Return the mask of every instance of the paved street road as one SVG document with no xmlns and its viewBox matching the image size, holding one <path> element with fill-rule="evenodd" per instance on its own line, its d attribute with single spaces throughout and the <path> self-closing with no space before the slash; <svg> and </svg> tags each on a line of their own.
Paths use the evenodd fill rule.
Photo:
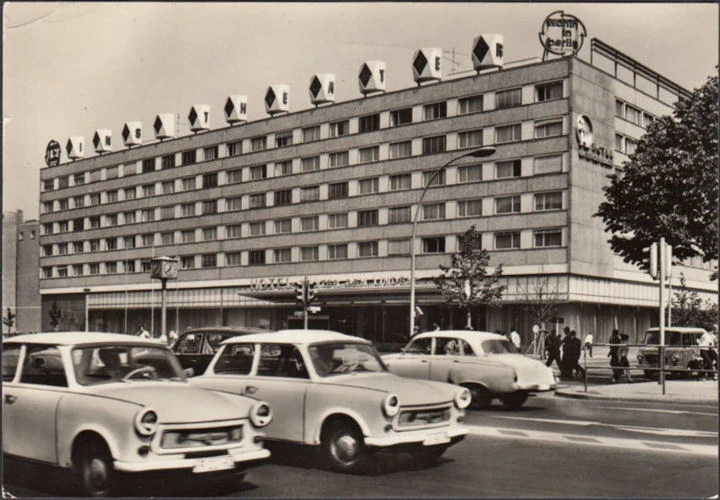
<svg viewBox="0 0 720 500">
<path fill-rule="evenodd" d="M 443 497 L 567 497 L 588 496 L 611 497 L 708 497 L 718 493 L 718 417 L 715 407 L 689 405 L 565 399 L 546 394 L 533 398 L 518 412 L 505 411 L 499 404 L 487 411 L 472 411 L 465 420 L 473 435 L 449 450 L 437 465 L 429 467 L 416 464 L 410 456 L 378 454 L 375 461 L 375 471 L 365 475 L 344 475 L 326 471 L 315 462 L 311 450 L 303 447 L 287 446 L 274 450 L 274 457 L 261 467 L 251 470 L 239 488 L 186 491 L 188 495 L 211 495 L 270 497 Z M 18 496 L 55 496 L 68 493 L 63 484 L 68 478 L 60 472 L 9 467 L 5 479 L 5 489 Z M 164 491 L 151 491 L 161 496 Z"/>
</svg>

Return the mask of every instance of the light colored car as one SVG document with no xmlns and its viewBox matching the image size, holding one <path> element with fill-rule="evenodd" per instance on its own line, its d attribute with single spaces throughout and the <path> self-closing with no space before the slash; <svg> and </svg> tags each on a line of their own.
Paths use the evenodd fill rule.
<svg viewBox="0 0 720 500">
<path fill-rule="evenodd" d="M 411 380 L 394 375 L 388 372 L 371 342 L 361 338 L 325 330 L 284 330 L 279 332 L 235 337 L 225 340 L 203 376 L 191 378 L 191 383 L 207 388 L 260 397 L 273 407 L 274 419 L 266 429 L 267 439 L 319 446 L 327 465 L 338 471 L 363 470 L 372 451 L 380 449 L 409 451 L 423 461 L 438 459 L 447 448 L 463 439 L 469 430 L 461 424 L 470 401 L 470 391 L 444 383 Z"/>
<path fill-rule="evenodd" d="M 154 341 L 118 334 L 74 332 L 70 333 L 46 333 L 17 336 L 3 342 L 2 364 L 3 376 L 2 446 L 4 455 L 76 470 L 85 493 L 91 496 L 102 496 L 113 493 L 118 485 L 118 473 L 185 471 L 196 480 L 227 475 L 237 479 L 248 466 L 271 455 L 261 444 L 262 433 L 258 430 L 270 422 L 273 416 L 267 403 L 249 398 L 203 390 L 188 383 L 176 358 L 169 348 Z"/>
<path fill-rule="evenodd" d="M 404 377 L 448 382 L 468 388 L 472 394 L 472 403 L 474 408 L 485 408 L 489 406 L 493 398 L 499 398 L 508 409 L 519 409 L 531 393 L 554 390 L 557 384 L 551 369 L 539 361 L 520 354 L 511 342 L 505 336 L 487 332 L 460 330 L 456 331 L 435 331 L 422 333 L 413 337 L 402 352 L 383 356 L 383 360 L 391 372 Z"/>
<path fill-rule="evenodd" d="M 699 339 L 707 332 L 703 328 L 691 327 L 665 327 L 665 369 L 674 370 L 667 375 L 683 375 L 700 374 L 696 370 L 703 369 L 703 359 L 700 353 Z M 637 356 L 638 368 L 643 369 L 646 376 L 653 378 L 658 377 L 659 361 L 660 357 L 658 347 L 660 343 L 660 333 L 658 327 L 647 329 L 643 343 L 648 346 L 639 348 Z"/>
</svg>

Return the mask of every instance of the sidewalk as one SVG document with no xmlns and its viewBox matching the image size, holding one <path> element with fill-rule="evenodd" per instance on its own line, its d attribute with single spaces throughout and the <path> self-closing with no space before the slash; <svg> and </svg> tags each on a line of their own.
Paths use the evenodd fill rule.
<svg viewBox="0 0 720 500">
<path fill-rule="evenodd" d="M 663 394 L 662 385 L 655 381 L 635 382 L 631 384 L 624 382 L 613 384 L 588 384 L 587 393 L 583 383 L 569 383 L 561 381 L 555 393 L 556 396 L 570 398 L 626 401 L 661 402 L 692 404 L 707 406 L 718 406 L 718 381 L 706 380 L 699 381 L 694 380 L 668 380 L 665 384 L 665 394 Z"/>
</svg>

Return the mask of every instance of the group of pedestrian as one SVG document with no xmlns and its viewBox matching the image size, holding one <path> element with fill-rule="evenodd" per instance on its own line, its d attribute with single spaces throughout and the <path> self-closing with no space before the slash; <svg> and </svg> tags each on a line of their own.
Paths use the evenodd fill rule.
<svg viewBox="0 0 720 500">
<path fill-rule="evenodd" d="M 178 335 L 174 330 L 170 330 L 169 334 L 165 335 L 164 332 L 157 340 L 161 343 L 171 346 L 178 340 Z M 144 339 L 153 339 L 153 335 L 145 329 L 144 325 L 140 325 L 138 329 L 135 334 L 137 336 Z"/>
<path fill-rule="evenodd" d="M 592 345 L 593 339 L 592 332 L 588 333 L 582 342 L 578 337 L 577 332 L 566 326 L 563 330 L 563 338 L 553 329 L 545 338 L 545 343 L 544 347 L 547 354 L 546 366 L 550 367 L 554 361 L 560 370 L 561 374 L 561 378 L 572 378 L 576 374 L 584 378 L 586 373 L 584 368 L 580 365 L 579 361 L 583 350 L 592 358 Z"/>
</svg>

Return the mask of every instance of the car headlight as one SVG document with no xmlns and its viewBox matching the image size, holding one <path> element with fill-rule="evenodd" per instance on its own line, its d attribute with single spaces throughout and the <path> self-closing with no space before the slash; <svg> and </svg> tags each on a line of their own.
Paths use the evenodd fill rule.
<svg viewBox="0 0 720 500">
<path fill-rule="evenodd" d="M 157 431 L 158 423 L 158 417 L 156 412 L 151 409 L 144 409 L 136 414 L 134 422 L 136 432 L 142 436 L 151 436 Z"/>
<path fill-rule="evenodd" d="M 390 394 L 384 398 L 382 406 L 384 412 L 386 416 L 391 417 L 395 416 L 398 412 L 400 407 L 399 400 L 398 396 L 394 394 Z"/>
<path fill-rule="evenodd" d="M 460 409 L 465 409 L 470 405 L 472 396 L 470 391 L 466 388 L 461 388 L 463 389 L 457 392 L 454 401 L 456 406 Z"/>
<path fill-rule="evenodd" d="M 266 426 L 271 422 L 273 417 L 272 412 L 270 407 L 267 403 L 263 402 L 259 402 L 254 404 L 250 410 L 249 417 L 252 424 L 256 427 L 262 427 Z"/>
</svg>

